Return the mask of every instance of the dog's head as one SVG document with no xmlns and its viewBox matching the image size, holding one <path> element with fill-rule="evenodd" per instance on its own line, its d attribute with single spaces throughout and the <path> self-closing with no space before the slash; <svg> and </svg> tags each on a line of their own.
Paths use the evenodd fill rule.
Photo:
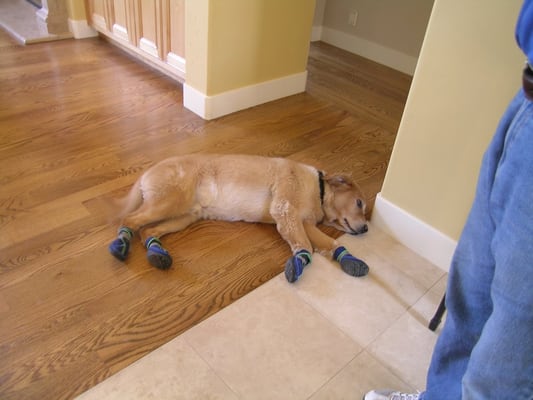
<svg viewBox="0 0 533 400">
<path fill-rule="evenodd" d="M 359 187 L 348 175 L 335 175 L 325 176 L 324 180 L 328 185 L 330 189 L 326 194 L 324 198 L 323 209 L 325 216 L 323 223 L 327 225 L 332 226 L 340 230 L 354 235 L 364 233 L 368 231 L 368 227 L 366 217 L 366 204 L 363 193 Z"/>
</svg>

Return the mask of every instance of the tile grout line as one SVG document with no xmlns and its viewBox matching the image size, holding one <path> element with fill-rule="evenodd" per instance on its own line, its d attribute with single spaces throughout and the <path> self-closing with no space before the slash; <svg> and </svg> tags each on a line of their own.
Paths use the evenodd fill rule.
<svg viewBox="0 0 533 400">
<path fill-rule="evenodd" d="M 213 367 L 188 340 L 184 334 L 186 331 L 181 334 L 174 339 L 176 339 L 181 338 L 193 351 L 208 367 L 211 372 L 222 382 L 236 397 L 238 399 L 242 399 L 242 398 L 229 384 L 223 377 L 221 377 Z M 189 329 L 189 330 L 194 328 L 194 326 Z"/>
</svg>

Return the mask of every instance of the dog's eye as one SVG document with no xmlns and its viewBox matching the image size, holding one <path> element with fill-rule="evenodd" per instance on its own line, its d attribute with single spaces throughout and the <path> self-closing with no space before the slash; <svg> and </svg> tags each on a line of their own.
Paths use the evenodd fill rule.
<svg viewBox="0 0 533 400">
<path fill-rule="evenodd" d="M 358 208 L 362 209 L 363 205 L 363 204 L 361 199 L 357 199 L 356 203 Z"/>
</svg>

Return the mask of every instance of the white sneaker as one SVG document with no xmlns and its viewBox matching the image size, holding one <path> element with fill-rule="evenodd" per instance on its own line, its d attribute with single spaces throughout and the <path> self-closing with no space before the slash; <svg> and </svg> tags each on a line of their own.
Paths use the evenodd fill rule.
<svg viewBox="0 0 533 400">
<path fill-rule="evenodd" d="M 418 400 L 419 398 L 420 392 L 413 394 L 402 393 L 397 391 L 389 390 L 372 390 L 366 394 L 363 398 L 363 400 Z"/>
</svg>

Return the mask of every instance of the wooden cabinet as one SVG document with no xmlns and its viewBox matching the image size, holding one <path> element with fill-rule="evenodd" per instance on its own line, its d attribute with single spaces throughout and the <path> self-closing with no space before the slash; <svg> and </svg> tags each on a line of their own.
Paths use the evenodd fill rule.
<svg viewBox="0 0 533 400">
<path fill-rule="evenodd" d="M 185 80 L 185 20 L 184 16 L 185 8 L 185 0 L 86 0 L 89 22 L 92 27 L 116 43 L 146 62 L 181 81 Z"/>
</svg>

